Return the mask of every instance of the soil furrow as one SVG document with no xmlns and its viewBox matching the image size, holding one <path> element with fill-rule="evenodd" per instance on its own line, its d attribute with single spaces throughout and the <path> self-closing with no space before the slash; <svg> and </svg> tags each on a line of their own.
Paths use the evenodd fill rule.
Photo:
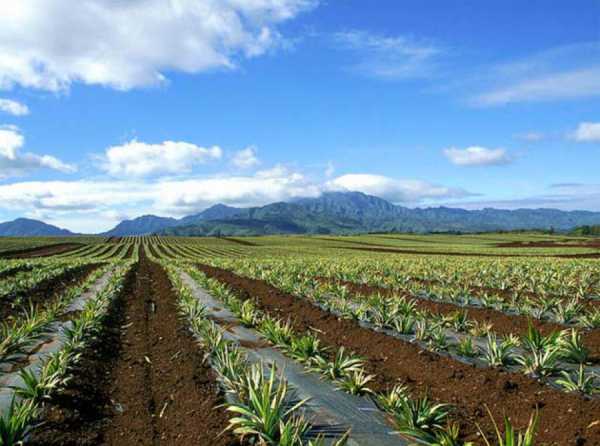
<svg viewBox="0 0 600 446">
<path fill-rule="evenodd" d="M 325 280 L 346 286 L 351 293 L 364 295 L 366 296 L 379 293 L 385 296 L 402 296 L 414 300 L 418 309 L 442 315 L 449 315 L 461 311 L 466 312 L 469 319 L 480 322 L 491 323 L 493 326 L 492 330 L 500 335 L 516 334 L 523 337 L 526 333 L 530 322 L 545 335 L 568 328 L 568 327 L 557 323 L 547 322 L 520 315 L 509 315 L 503 312 L 487 308 L 481 308 L 465 307 L 449 303 L 437 302 L 416 298 L 407 294 L 386 288 L 338 280 L 332 280 L 320 278 L 319 280 Z M 590 361 L 596 363 L 600 361 L 600 330 L 582 331 L 582 339 L 590 354 Z"/>
<path fill-rule="evenodd" d="M 135 244 L 131 243 L 128 248 L 126 253 L 123 259 L 131 259 L 133 256 L 134 251 L 135 247 Z"/>
<path fill-rule="evenodd" d="M 219 403 L 218 387 L 203 362 L 203 358 L 197 346 L 177 316 L 176 297 L 166 274 L 158 264 L 149 261 L 142 249 L 140 253 L 140 263 L 128 301 L 125 324 L 130 325 L 124 335 L 122 354 L 113 374 L 113 385 L 110 391 L 111 399 L 122 406 L 124 412 L 116 414 L 105 432 L 106 444 L 156 444 L 212 444 L 217 445 L 232 444 L 232 439 L 227 436 L 216 438 L 225 427 L 227 418 L 222 410 L 213 408 Z"/>
<path fill-rule="evenodd" d="M 417 346 L 359 326 L 355 321 L 339 319 L 303 300 L 284 293 L 262 281 L 244 278 L 226 270 L 200 265 L 200 269 L 209 276 L 228 284 L 241 298 L 255 300 L 259 308 L 273 316 L 290 319 L 294 329 L 301 332 L 312 329 L 325 346 L 337 348 L 344 346 L 365 358 L 367 371 L 376 375 L 372 387 L 378 391 L 384 391 L 400 381 L 408 384 L 418 396 L 428 394 L 436 401 L 453 404 L 455 418 L 461 423 L 466 439 L 480 442 L 475 423 L 491 434 L 493 428 L 485 410 L 486 404 L 495 416 L 497 423 L 502 424 L 501 416 L 507 414 L 519 428 L 526 426 L 533 410 L 539 408 L 541 418 L 538 440 L 542 445 L 600 445 L 600 403 L 598 399 L 590 400 L 553 389 L 522 375 L 489 368 L 476 368 L 445 357 L 421 350 Z"/>
<path fill-rule="evenodd" d="M 62 244 L 57 244 L 19 250 L 7 251 L 0 254 L 0 257 L 9 259 L 16 258 L 29 258 L 50 256 L 75 250 L 83 246 L 81 243 L 60 243 Z"/>
<path fill-rule="evenodd" d="M 228 419 L 224 409 L 215 407 L 222 403 L 218 386 L 201 350 L 177 315 L 176 297 L 165 271 L 157 264 L 149 260 L 142 248 L 139 262 L 127 281 L 122 294 L 114 308 L 103 338 L 75 372 L 75 386 L 71 386 L 49 413 L 54 415 L 51 428 L 36 437 L 36 445 L 183 445 L 188 444 L 217 446 L 238 444 L 230 434 L 220 435 L 227 425 Z M 90 399 L 84 394 L 94 385 L 94 397 Z"/>
</svg>

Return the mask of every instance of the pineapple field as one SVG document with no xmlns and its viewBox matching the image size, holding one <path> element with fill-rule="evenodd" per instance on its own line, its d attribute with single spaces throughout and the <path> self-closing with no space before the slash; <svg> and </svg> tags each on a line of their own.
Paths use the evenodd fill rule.
<svg viewBox="0 0 600 446">
<path fill-rule="evenodd" d="M 600 445 L 600 244 L 593 238 L 524 233 L 520 234 L 434 235 L 374 234 L 359 236 L 171 237 L 146 236 L 123 237 L 5 238 L 0 244 L 0 445 L 414 445 Z"/>
</svg>

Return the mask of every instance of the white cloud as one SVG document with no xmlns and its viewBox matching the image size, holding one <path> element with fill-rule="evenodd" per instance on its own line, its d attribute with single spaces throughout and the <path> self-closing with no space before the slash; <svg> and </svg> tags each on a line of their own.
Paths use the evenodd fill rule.
<svg viewBox="0 0 600 446">
<path fill-rule="evenodd" d="M 237 167 L 243 169 L 254 167 L 260 164 L 260 161 L 257 156 L 257 150 L 255 146 L 250 146 L 235 153 L 232 159 L 232 164 Z"/>
<path fill-rule="evenodd" d="M 400 79 L 426 77 L 432 73 L 435 67 L 435 59 L 441 52 L 438 48 L 429 43 L 421 42 L 405 36 L 387 36 L 374 34 L 360 30 L 349 31 L 336 33 L 334 37 L 335 44 L 342 49 L 352 51 L 356 56 L 357 62 L 353 63 L 352 68 L 364 74 L 385 79 Z"/>
<path fill-rule="evenodd" d="M 448 148 L 443 150 L 444 155 L 449 159 L 451 163 L 460 166 L 482 166 L 506 164 L 512 162 L 511 157 L 507 154 L 505 150 L 500 148 L 496 149 L 490 149 L 478 146 L 473 146 L 463 149 L 453 148 Z"/>
<path fill-rule="evenodd" d="M 286 177 L 286 176 L 290 177 L 296 175 L 302 176 L 301 174 L 294 172 L 290 171 L 288 168 L 281 164 L 277 164 L 271 168 L 262 170 L 256 172 L 255 176 L 261 178 L 267 178 Z"/>
<path fill-rule="evenodd" d="M 551 48 L 523 59 L 499 65 L 480 76 L 479 82 L 483 80 L 483 91 L 471 97 L 471 104 L 478 106 L 498 106 L 512 103 L 567 100 L 600 96 L 600 44 L 596 42 L 575 44 L 561 47 Z"/>
<path fill-rule="evenodd" d="M 124 90 L 163 83 L 169 71 L 196 73 L 219 68 L 231 69 L 235 67 L 239 58 L 259 56 L 278 45 L 282 39 L 277 30 L 278 24 L 316 6 L 317 0 L 136 0 L 123 1 L 91 0 L 82 1 L 60 0 L 21 0 L 0 2 L 0 88 L 9 88 L 16 84 L 23 86 L 55 91 L 67 88 L 73 82 L 102 85 Z"/>
<path fill-rule="evenodd" d="M 431 199 L 461 198 L 474 195 L 460 188 L 451 188 L 432 184 L 421 180 L 401 179 L 395 179 L 379 175 L 365 174 L 347 174 L 326 182 L 326 188 L 332 190 L 357 191 L 376 196 L 386 199 L 394 203 L 412 203 L 424 201 Z"/>
<path fill-rule="evenodd" d="M 27 174 L 36 169 L 44 168 L 59 171 L 65 173 L 73 173 L 76 169 L 74 165 L 67 164 L 52 156 L 48 155 L 39 155 L 31 153 L 21 153 L 25 140 L 18 128 L 11 126 L 6 127 L 0 127 L 0 179 L 15 176 L 19 176 Z"/>
<path fill-rule="evenodd" d="M 503 105 L 516 102 L 546 101 L 564 99 L 573 99 L 600 95 L 600 68 L 593 68 L 552 74 L 528 80 L 524 80 L 513 85 L 483 94 L 475 100 L 476 104 L 484 106 Z"/>
<path fill-rule="evenodd" d="M 558 209 L 568 211 L 580 210 L 595 211 L 600 212 L 600 184 L 568 183 L 551 184 L 547 192 L 536 195 L 528 196 L 524 196 L 512 199 L 461 202 L 458 206 L 467 209 L 481 209 L 489 207 L 497 208 L 501 209 L 544 208 Z M 448 205 L 452 206 L 455 204 L 449 203 Z"/>
<path fill-rule="evenodd" d="M 101 167 L 108 173 L 115 176 L 127 176 L 140 177 L 164 174 L 180 174 L 190 172 L 194 165 L 204 163 L 212 159 L 219 159 L 222 155 L 221 147 L 215 146 L 208 148 L 201 147 L 191 143 L 185 142 L 165 141 L 159 144 L 150 144 L 133 140 L 123 145 L 108 147 L 102 160 Z"/>
<path fill-rule="evenodd" d="M 35 212 L 42 213 L 72 230 L 83 231 L 103 231 L 113 225 L 118 215 L 137 216 L 150 213 L 177 217 L 197 212 L 209 206 L 220 202 L 235 206 L 255 206 L 307 196 L 317 196 L 321 190 L 319 185 L 310 182 L 301 174 L 281 167 L 250 176 L 231 176 L 178 180 L 120 180 L 34 181 L 0 185 L 0 208 L 20 215 Z M 75 222 L 88 222 L 78 226 L 68 223 L 71 219 Z"/>
<path fill-rule="evenodd" d="M 163 182 L 159 186 L 161 196 L 159 206 L 171 213 L 182 215 L 194 212 L 216 203 L 223 203 L 234 206 L 257 206 L 279 201 L 284 201 L 299 197 L 317 196 L 321 190 L 319 185 L 311 183 L 298 173 L 293 173 L 280 176 L 272 175 L 267 176 L 263 175 L 230 177 Z"/>
<path fill-rule="evenodd" d="M 583 122 L 578 125 L 577 129 L 569 136 L 573 139 L 578 142 L 600 142 L 600 122 Z"/>
<path fill-rule="evenodd" d="M 450 198 L 459 198 L 473 195 L 461 189 L 444 187 L 417 180 L 398 180 L 376 175 L 361 174 L 341 176 L 326 183 L 314 182 L 301 173 L 279 165 L 271 169 L 260 171 L 253 175 L 221 176 L 183 180 L 175 179 L 153 181 L 140 179 L 116 180 L 34 181 L 0 185 L 0 210 L 8 211 L 13 215 L 43 215 L 54 223 L 75 231 L 98 232 L 109 229 L 122 216 L 132 217 L 147 214 L 166 215 L 176 217 L 192 214 L 219 202 L 239 207 L 256 206 L 303 197 L 315 197 L 328 190 L 356 190 L 380 196 L 397 203 L 413 203 Z"/>
<path fill-rule="evenodd" d="M 0 111 L 10 114 L 14 116 L 24 116 L 29 114 L 29 109 L 26 105 L 13 100 L 0 98 Z"/>
</svg>

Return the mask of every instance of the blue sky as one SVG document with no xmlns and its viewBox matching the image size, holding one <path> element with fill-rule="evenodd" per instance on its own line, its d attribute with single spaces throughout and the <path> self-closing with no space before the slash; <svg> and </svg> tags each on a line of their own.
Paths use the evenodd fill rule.
<svg viewBox="0 0 600 446">
<path fill-rule="evenodd" d="M 447 205 L 470 208 L 490 206 L 506 208 L 533 207 L 600 210 L 600 5 L 595 1 L 411 1 L 379 0 L 368 7 L 359 0 L 148 0 L 71 2 L 67 0 L 26 0 L 0 4 L 0 221 L 22 216 L 37 218 L 77 231 L 102 231 L 122 219 L 148 213 L 180 217 L 220 202 L 238 206 L 260 205 L 301 196 L 315 196 L 327 190 L 361 190 L 407 206 Z"/>
</svg>

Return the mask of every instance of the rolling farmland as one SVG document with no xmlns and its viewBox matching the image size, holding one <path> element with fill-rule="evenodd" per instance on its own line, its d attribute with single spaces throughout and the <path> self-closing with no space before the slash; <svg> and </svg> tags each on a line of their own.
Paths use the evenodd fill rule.
<svg viewBox="0 0 600 446">
<path fill-rule="evenodd" d="M 222 445 L 412 445 L 600 445 L 600 243 L 594 238 L 522 234 L 435 235 L 377 234 L 358 236 L 287 236 L 198 238 L 145 236 L 0 239 L 0 445 L 60 445 L 199 444 Z"/>
</svg>

